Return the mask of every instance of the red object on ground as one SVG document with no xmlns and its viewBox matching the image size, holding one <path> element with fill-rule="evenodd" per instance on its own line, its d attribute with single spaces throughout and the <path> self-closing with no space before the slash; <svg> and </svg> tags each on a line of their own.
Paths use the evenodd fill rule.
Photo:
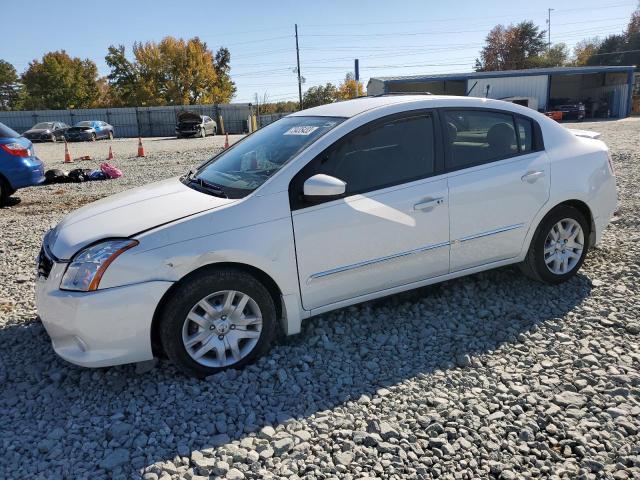
<svg viewBox="0 0 640 480">
<path fill-rule="evenodd" d="M 110 145 L 109 148 L 108 156 L 107 160 L 111 160 L 115 158 L 112 151 L 112 147 Z"/>
</svg>

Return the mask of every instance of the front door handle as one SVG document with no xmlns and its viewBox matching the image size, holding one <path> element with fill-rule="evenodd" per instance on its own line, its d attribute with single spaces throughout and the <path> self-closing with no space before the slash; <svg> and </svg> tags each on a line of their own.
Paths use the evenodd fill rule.
<svg viewBox="0 0 640 480">
<path fill-rule="evenodd" d="M 435 207 L 444 203 L 444 199 L 441 197 L 439 198 L 432 198 L 426 199 L 414 205 L 414 210 L 420 210 L 425 211 L 433 209 Z"/>
<path fill-rule="evenodd" d="M 531 171 L 522 176 L 521 179 L 524 182 L 533 183 L 539 179 L 544 177 L 546 172 L 542 171 Z"/>
</svg>

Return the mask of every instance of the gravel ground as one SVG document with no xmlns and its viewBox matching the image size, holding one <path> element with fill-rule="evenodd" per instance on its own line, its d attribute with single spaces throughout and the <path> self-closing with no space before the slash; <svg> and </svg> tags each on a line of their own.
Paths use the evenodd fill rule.
<svg viewBox="0 0 640 480">
<path fill-rule="evenodd" d="M 515 268 L 504 268 L 327 314 L 305 322 L 302 335 L 282 340 L 267 357 L 243 371 L 229 371 L 201 381 L 183 377 L 167 362 L 143 374 L 131 365 L 90 371 L 67 364 L 54 354 L 44 330 L 35 317 L 33 297 L 33 260 L 45 230 L 70 210 L 91 200 L 152 180 L 177 174 L 208 157 L 219 139 L 146 142 L 147 159 L 126 158 L 116 149 L 116 163 L 126 174 L 121 180 L 28 189 L 20 192 L 21 201 L 0 212 L 0 478 L 142 478 L 146 479 L 261 478 L 502 478 L 640 478 L 640 228 L 640 119 L 629 120 L 579 124 L 578 128 L 600 130 L 611 148 L 619 181 L 620 209 L 600 248 L 590 252 L 579 276 L 556 288 L 526 280 Z M 37 147 L 45 159 L 60 158 L 57 144 Z M 105 141 L 89 148 L 106 148 Z"/>
</svg>

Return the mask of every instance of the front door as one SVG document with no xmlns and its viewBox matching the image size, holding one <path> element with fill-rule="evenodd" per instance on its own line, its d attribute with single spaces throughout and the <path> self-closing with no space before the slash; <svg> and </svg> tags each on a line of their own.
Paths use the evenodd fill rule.
<svg viewBox="0 0 640 480">
<path fill-rule="evenodd" d="M 446 167 L 450 171 L 448 180 L 451 235 L 451 271 L 453 272 L 515 257 L 521 253 L 524 241 L 533 219 L 549 198 L 550 183 L 549 162 L 534 124 L 531 120 L 505 112 L 474 110 L 447 110 L 442 113 L 447 125 L 449 144 Z"/>
<path fill-rule="evenodd" d="M 349 134 L 307 165 L 291 182 L 290 193 L 301 296 L 304 308 L 309 310 L 447 273 L 449 269 L 449 220 L 446 175 L 437 175 L 441 153 L 436 141 L 437 125 L 431 112 L 419 111 L 385 118 L 360 128 Z M 302 196 L 302 186 L 305 180 L 317 173 L 329 174 L 347 183 L 345 197 L 322 203 L 310 203 Z"/>
</svg>

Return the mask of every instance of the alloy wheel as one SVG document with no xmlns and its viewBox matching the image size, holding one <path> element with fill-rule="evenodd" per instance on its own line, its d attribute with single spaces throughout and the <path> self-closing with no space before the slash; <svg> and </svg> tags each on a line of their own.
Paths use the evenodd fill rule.
<svg viewBox="0 0 640 480">
<path fill-rule="evenodd" d="M 571 218 L 565 218 L 553 225 L 545 240 L 544 249 L 544 260 L 549 271 L 556 275 L 563 275 L 571 271 L 579 262 L 582 256 L 584 247 L 584 233 L 579 223 L 575 220 Z"/>
<path fill-rule="evenodd" d="M 258 342 L 262 331 L 262 315 L 257 302 L 248 295 L 234 290 L 224 290 L 209 295 L 201 300 L 192 307 L 183 324 L 182 333 L 183 345 L 191 358 L 203 366 L 219 368 L 233 365 L 249 355 Z"/>
</svg>

